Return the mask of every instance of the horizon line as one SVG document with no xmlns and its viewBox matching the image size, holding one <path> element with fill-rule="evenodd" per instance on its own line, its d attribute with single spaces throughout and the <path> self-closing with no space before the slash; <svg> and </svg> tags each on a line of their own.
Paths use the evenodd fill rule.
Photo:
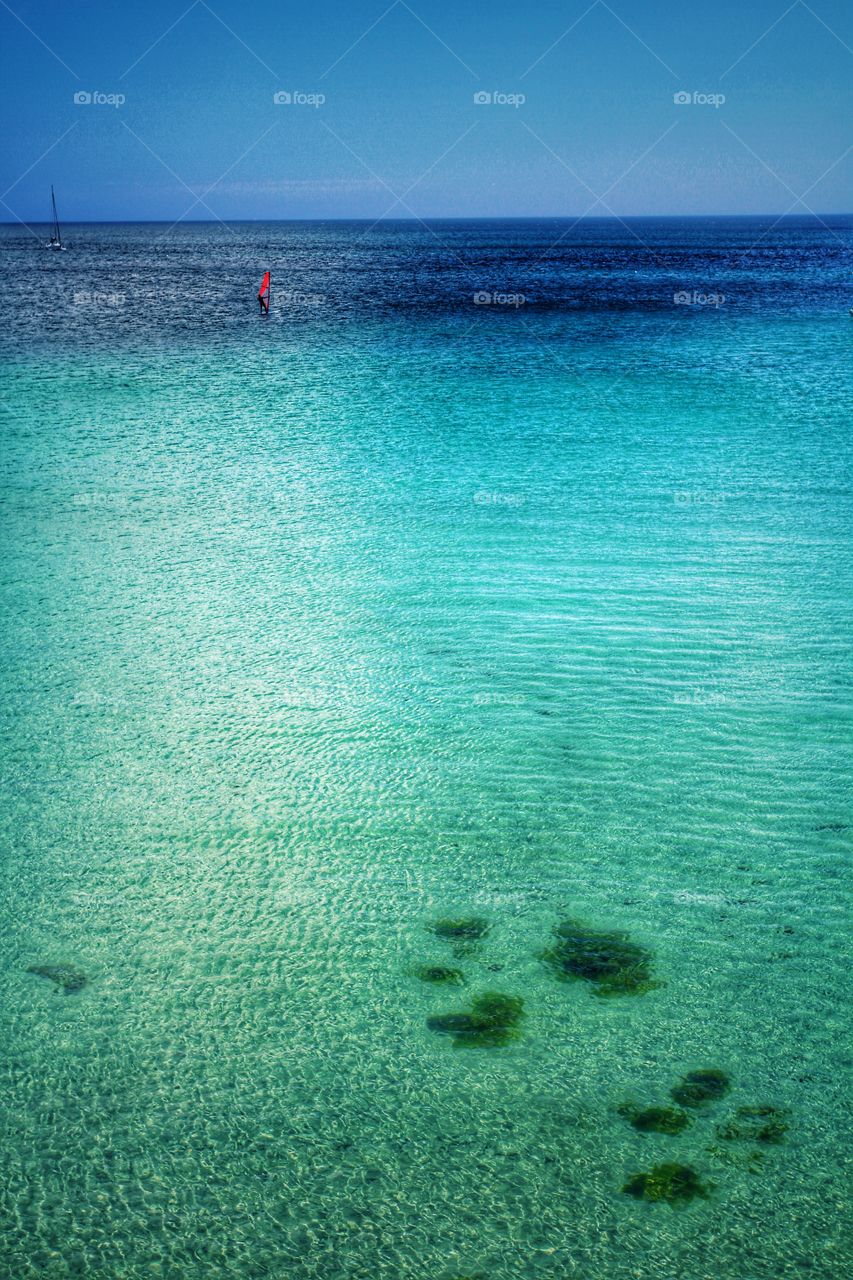
<svg viewBox="0 0 853 1280">
<path fill-rule="evenodd" d="M 790 220 L 804 220 L 819 221 L 825 218 L 853 218 L 853 210 L 849 211 L 793 213 L 778 214 L 773 212 L 751 213 L 661 213 L 616 215 L 528 214 L 484 215 L 435 214 L 376 219 L 368 216 L 338 216 L 332 217 L 314 216 L 296 217 L 179 219 L 175 221 L 169 217 L 155 218 L 91 218 L 63 219 L 63 226 L 108 225 L 201 225 L 232 224 L 260 225 L 274 223 L 370 223 L 375 226 L 386 224 L 409 223 L 416 224 L 434 221 L 483 222 L 555 221 L 580 222 L 624 222 L 632 220 L 677 219 L 745 218 L 756 219 L 772 218 L 779 222 Z M 23 219 L 0 219 L 0 226 L 26 226 Z M 40 218 L 27 220 L 33 226 L 51 226 L 50 220 Z"/>
</svg>

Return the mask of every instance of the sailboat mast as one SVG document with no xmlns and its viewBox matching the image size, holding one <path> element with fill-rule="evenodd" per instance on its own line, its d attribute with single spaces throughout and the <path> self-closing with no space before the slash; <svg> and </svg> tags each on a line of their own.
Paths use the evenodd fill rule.
<svg viewBox="0 0 853 1280">
<path fill-rule="evenodd" d="M 52 225 L 51 242 L 61 244 L 61 238 L 56 205 L 54 188 L 51 184 Z"/>
</svg>

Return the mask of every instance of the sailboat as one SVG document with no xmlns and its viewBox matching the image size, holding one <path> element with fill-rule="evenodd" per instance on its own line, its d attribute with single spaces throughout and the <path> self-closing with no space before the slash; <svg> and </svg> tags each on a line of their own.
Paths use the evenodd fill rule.
<svg viewBox="0 0 853 1280">
<path fill-rule="evenodd" d="M 52 215 L 51 238 L 48 247 L 57 250 L 62 250 L 66 247 L 61 243 L 61 232 L 58 217 L 54 189 L 51 184 L 51 211 Z"/>
</svg>

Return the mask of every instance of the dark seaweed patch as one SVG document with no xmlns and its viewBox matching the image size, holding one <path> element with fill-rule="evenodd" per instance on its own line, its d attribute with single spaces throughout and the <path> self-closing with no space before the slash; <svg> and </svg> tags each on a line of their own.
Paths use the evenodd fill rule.
<svg viewBox="0 0 853 1280">
<path fill-rule="evenodd" d="M 768 1145 L 779 1145 L 784 1141 L 788 1126 L 784 1118 L 787 1114 L 784 1110 L 771 1106 L 743 1106 L 738 1109 L 731 1120 L 717 1128 L 717 1136 L 728 1141 L 740 1140 Z"/>
<path fill-rule="evenodd" d="M 437 937 L 445 941 L 459 943 L 465 943 L 478 941 L 487 936 L 491 927 L 488 921 L 481 917 L 465 917 L 461 918 L 440 918 L 426 927 Z"/>
<path fill-rule="evenodd" d="M 81 991 L 87 984 L 87 979 L 85 975 L 69 966 L 63 965 L 33 965 L 28 968 L 27 972 L 53 981 L 66 996 Z"/>
<path fill-rule="evenodd" d="M 623 1192 L 636 1198 L 651 1202 L 664 1202 L 674 1205 L 683 1205 L 696 1198 L 707 1198 L 708 1190 L 691 1167 L 674 1163 L 663 1163 L 653 1166 L 651 1170 L 634 1174 L 622 1188 Z"/>
<path fill-rule="evenodd" d="M 715 1069 L 703 1069 L 686 1073 L 678 1084 L 671 1091 L 671 1097 L 681 1106 L 696 1107 L 722 1099 L 730 1090 L 730 1079 L 725 1072 Z"/>
<path fill-rule="evenodd" d="M 427 983 L 449 985 L 464 985 L 465 979 L 462 971 L 448 966 L 423 964 L 416 966 L 413 972 L 414 976 Z"/>
<path fill-rule="evenodd" d="M 683 1110 L 667 1107 L 652 1107 L 640 1109 L 629 1103 L 618 1108 L 618 1112 L 631 1123 L 634 1128 L 641 1132 L 651 1132 L 669 1135 L 675 1135 L 684 1130 L 690 1123 L 689 1117 Z"/>
<path fill-rule="evenodd" d="M 498 1047 L 520 1038 L 519 1024 L 523 1016 L 523 999 L 494 992 L 486 992 L 472 999 L 469 1012 L 464 1011 L 433 1015 L 427 1019 L 427 1028 L 438 1033 L 451 1036 L 455 1047 L 459 1048 Z"/>
<path fill-rule="evenodd" d="M 630 940 L 629 934 L 619 931 L 608 932 L 594 929 L 576 920 L 567 920 L 554 929 L 554 943 L 543 953 L 542 958 L 561 981 L 584 980 L 594 985 L 596 994 L 602 997 L 643 994 L 661 985 L 653 979 L 651 967 L 653 957 L 651 951 Z"/>
</svg>

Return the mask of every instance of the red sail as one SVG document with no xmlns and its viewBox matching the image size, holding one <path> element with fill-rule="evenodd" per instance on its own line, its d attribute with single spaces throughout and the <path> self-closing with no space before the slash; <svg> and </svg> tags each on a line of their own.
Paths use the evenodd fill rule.
<svg viewBox="0 0 853 1280">
<path fill-rule="evenodd" d="M 261 306 L 265 311 L 269 311 L 270 281 L 270 273 L 268 269 L 264 275 L 258 293 L 258 299 Z"/>
</svg>

